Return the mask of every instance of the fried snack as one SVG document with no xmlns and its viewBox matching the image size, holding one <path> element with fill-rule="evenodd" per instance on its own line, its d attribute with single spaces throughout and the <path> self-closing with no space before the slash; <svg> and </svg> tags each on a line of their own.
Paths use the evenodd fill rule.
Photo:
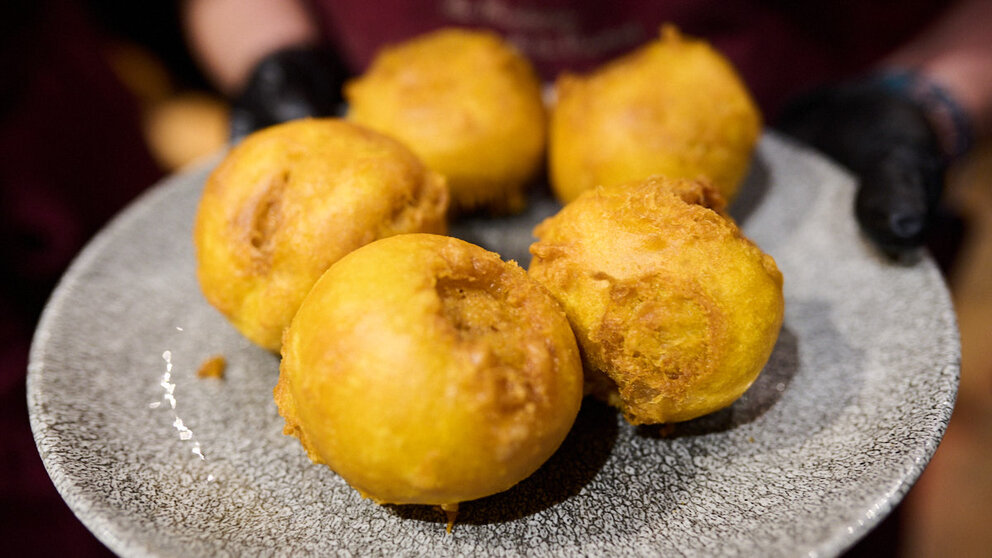
<svg viewBox="0 0 992 558">
<path fill-rule="evenodd" d="M 734 222 L 722 213 L 723 198 L 704 182 L 653 177 L 640 182 L 588 191 L 536 227 L 529 275 L 546 286 L 564 306 L 587 365 L 588 390 L 621 409 L 632 424 L 670 423 L 692 419 L 730 405 L 753 383 L 772 352 L 783 318 L 782 277 L 773 259 L 744 237 Z"/>
<path fill-rule="evenodd" d="M 538 171 L 542 163 L 546 134 L 546 118 L 539 81 L 529 62 L 492 32 L 446 29 L 421 36 L 381 51 L 365 74 L 346 85 L 344 92 L 349 105 L 349 118 L 397 138 L 407 144 L 427 165 L 447 178 L 454 207 L 467 210 L 486 207 L 496 213 L 517 211 L 524 206 L 523 187 Z"/>
<path fill-rule="evenodd" d="M 198 281 L 207 300 L 227 317 L 248 339 L 270 350 L 278 351 L 283 333 L 309 289 L 330 265 L 352 250 L 379 238 L 406 232 L 445 232 L 448 195 L 443 178 L 425 167 L 408 149 L 395 140 L 345 121 L 333 119 L 306 119 L 275 126 L 250 135 L 231 151 L 209 177 L 200 202 L 194 226 Z"/>
<path fill-rule="evenodd" d="M 726 199 L 732 200 L 746 172 L 761 129 L 761 117 L 746 88 L 728 61 L 703 41 L 683 37 L 674 26 L 662 27 L 660 39 L 606 65 L 586 76 L 562 75 L 556 83 L 557 102 L 551 111 L 549 161 L 551 184 L 556 195 L 563 203 L 573 200 L 582 192 L 599 185 L 614 185 L 659 174 L 677 178 L 708 178 Z"/>
<path fill-rule="evenodd" d="M 377 241 L 341 259 L 316 283 L 287 331 L 275 400 L 286 423 L 284 433 L 298 437 L 312 461 L 329 466 L 362 494 L 379 503 L 439 505 L 450 512 L 458 503 L 506 490 L 535 471 L 559 447 L 577 416 L 583 389 L 580 357 L 568 322 L 556 301 L 513 262 L 504 262 L 496 254 L 455 238 L 411 233 Z"/>
</svg>

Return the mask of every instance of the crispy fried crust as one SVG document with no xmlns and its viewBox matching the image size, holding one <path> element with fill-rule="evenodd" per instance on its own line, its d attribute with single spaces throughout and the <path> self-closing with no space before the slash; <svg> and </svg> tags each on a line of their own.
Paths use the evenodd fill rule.
<svg viewBox="0 0 992 558">
<path fill-rule="evenodd" d="M 445 28 L 384 49 L 377 57 L 364 75 L 346 84 L 345 95 L 349 103 L 349 118 L 397 138 L 405 143 L 429 166 L 446 177 L 451 188 L 453 207 L 468 210 L 484 208 L 497 212 L 517 211 L 524 206 L 523 187 L 539 171 L 543 161 L 546 133 L 546 118 L 539 81 L 529 62 L 495 33 Z"/>
<path fill-rule="evenodd" d="M 198 280 L 205 297 L 249 339 L 268 349 L 278 352 L 282 334 L 310 287 L 331 264 L 349 252 L 376 239 L 404 232 L 445 232 L 448 194 L 443 178 L 424 167 L 410 151 L 396 141 L 351 123 L 333 119 L 306 119 L 268 128 L 248 137 L 228 154 L 207 180 L 194 225 Z"/>
<path fill-rule="evenodd" d="M 321 278 L 302 305 L 287 334 L 275 399 L 286 424 L 285 433 L 298 436 L 313 461 L 327 464 L 364 495 L 382 503 L 453 504 L 506 490 L 536 470 L 560 445 L 576 417 L 583 391 L 580 359 L 573 334 L 557 301 L 515 264 L 462 240 L 414 233 L 377 241 L 340 260 Z"/>
<path fill-rule="evenodd" d="M 556 103 L 552 109 L 549 133 L 549 163 L 551 182 L 557 196 L 564 202 L 572 201 L 582 192 L 599 185 L 614 185 L 659 174 L 677 178 L 707 178 L 726 199 L 732 199 L 748 168 L 751 156 L 761 130 L 761 117 L 745 86 L 728 61 L 703 41 L 684 37 L 673 26 L 665 26 L 659 39 L 584 76 L 564 74 L 556 83 Z"/>
<path fill-rule="evenodd" d="M 621 408 L 629 421 L 636 424 L 676 422 L 695 418 L 731 404 L 750 386 L 770 356 L 783 319 L 782 277 L 772 258 L 743 236 L 733 221 L 718 211 L 723 206 L 718 194 L 703 182 L 654 177 L 645 181 L 587 192 L 536 228 L 529 274 L 547 287 L 564 306 L 591 374 L 587 389 Z"/>
</svg>

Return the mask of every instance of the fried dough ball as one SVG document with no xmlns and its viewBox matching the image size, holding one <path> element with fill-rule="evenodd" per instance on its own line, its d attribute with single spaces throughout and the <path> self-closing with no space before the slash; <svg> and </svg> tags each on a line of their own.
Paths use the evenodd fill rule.
<svg viewBox="0 0 992 558">
<path fill-rule="evenodd" d="M 496 34 L 483 31 L 443 29 L 382 50 L 364 75 L 346 85 L 345 94 L 349 104 L 349 118 L 397 138 L 407 144 L 427 165 L 447 178 L 454 206 L 467 210 L 486 207 L 496 213 L 516 211 L 524 206 L 523 187 L 539 171 L 543 158 L 546 134 L 546 117 L 539 80 L 529 62 Z"/>
<path fill-rule="evenodd" d="M 312 461 L 328 465 L 363 495 L 379 503 L 440 505 L 449 510 L 458 503 L 506 490 L 535 471 L 559 447 L 577 416 L 583 389 L 581 363 L 574 337 L 559 304 L 517 265 L 479 247 L 451 237 L 411 233 L 380 240 L 359 249 L 334 264 L 309 293 L 287 333 L 275 399 L 286 424 L 284 432 L 298 437 Z"/>
<path fill-rule="evenodd" d="M 586 76 L 562 75 L 556 83 L 557 101 L 551 112 L 549 162 L 551 183 L 558 198 L 564 202 L 572 201 L 582 192 L 599 185 L 613 185 L 659 174 L 677 178 L 708 178 L 726 199 L 732 200 L 746 172 L 761 129 L 761 117 L 746 88 L 729 62 L 704 41 L 682 37 L 675 27 L 667 25 L 662 28 L 660 39 L 606 65 Z"/>
<path fill-rule="evenodd" d="M 591 190 L 536 227 L 529 275 L 545 285 L 565 308 L 589 369 L 589 390 L 621 409 L 628 421 L 637 425 L 687 421 L 729 405 L 745 392 L 763 368 L 775 344 L 783 318 L 782 276 L 772 258 L 743 236 L 735 223 L 722 213 L 723 197 L 703 182 L 652 177 L 641 182 Z"/>
<path fill-rule="evenodd" d="M 309 289 L 330 265 L 349 252 L 376 239 L 405 232 L 445 232 L 448 195 L 443 178 L 428 169 L 401 143 L 346 121 L 331 119 L 305 119 L 271 127 L 251 135 L 236 146 L 210 175 L 201 198 L 194 226 L 198 281 L 205 296 L 247 338 L 268 350 L 279 351 L 282 335 Z"/>
</svg>

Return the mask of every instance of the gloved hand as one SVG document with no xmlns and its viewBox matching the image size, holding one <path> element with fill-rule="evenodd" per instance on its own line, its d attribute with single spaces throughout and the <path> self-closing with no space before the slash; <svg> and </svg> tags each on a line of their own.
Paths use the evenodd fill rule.
<svg viewBox="0 0 992 558">
<path fill-rule="evenodd" d="M 341 87 L 346 76 L 343 66 L 330 49 L 314 46 L 302 46 L 276 51 L 260 61 L 253 71 L 241 93 L 233 100 L 231 114 L 231 139 L 236 141 L 259 129 L 290 120 L 310 116 L 332 116 L 338 111 L 342 101 Z"/>
<path fill-rule="evenodd" d="M 786 108 L 777 124 L 780 130 L 817 148 L 855 173 L 860 181 L 855 202 L 855 214 L 863 231 L 887 254 L 897 256 L 923 244 L 934 218 L 943 185 L 945 168 L 950 157 L 964 151 L 970 138 L 967 120 L 946 93 L 912 73 L 885 74 L 864 80 L 821 89 L 796 101 Z"/>
</svg>

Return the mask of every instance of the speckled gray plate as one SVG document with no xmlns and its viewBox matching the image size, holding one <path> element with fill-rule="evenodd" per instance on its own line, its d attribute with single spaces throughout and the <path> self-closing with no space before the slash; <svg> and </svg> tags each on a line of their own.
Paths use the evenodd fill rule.
<svg viewBox="0 0 992 558">
<path fill-rule="evenodd" d="M 655 429 L 630 427 L 609 408 L 587 400 L 570 436 L 556 455 L 536 474 L 508 492 L 463 505 L 454 533 L 445 534 L 443 515 L 427 507 L 381 507 L 363 500 L 329 469 L 310 465 L 296 440 L 285 436 L 271 396 L 278 372 L 278 359 L 243 340 L 203 299 L 196 285 L 190 227 L 208 165 L 177 175 L 146 194 L 109 225 L 78 258 L 51 299 L 36 334 L 30 362 L 28 400 L 37 445 L 55 485 L 78 516 L 110 549 L 127 556 L 324 555 L 338 554 L 407 555 L 834 555 L 846 549 L 891 510 L 917 478 L 936 448 L 952 410 L 959 374 L 959 344 L 949 294 L 929 257 L 901 265 L 887 263 L 861 238 L 851 217 L 852 184 L 848 176 L 818 157 L 772 136 L 763 138 L 752 173 L 733 211 L 751 237 L 776 258 L 785 276 L 786 316 L 778 344 L 762 376 L 731 408 L 686 424 L 663 436 Z M 554 204 L 538 194 L 527 215 L 499 222 L 479 220 L 460 223 L 454 233 L 526 262 L 531 223 L 554 211 Z M 217 353 L 229 360 L 225 380 L 197 379 L 198 364 Z"/>
</svg>

